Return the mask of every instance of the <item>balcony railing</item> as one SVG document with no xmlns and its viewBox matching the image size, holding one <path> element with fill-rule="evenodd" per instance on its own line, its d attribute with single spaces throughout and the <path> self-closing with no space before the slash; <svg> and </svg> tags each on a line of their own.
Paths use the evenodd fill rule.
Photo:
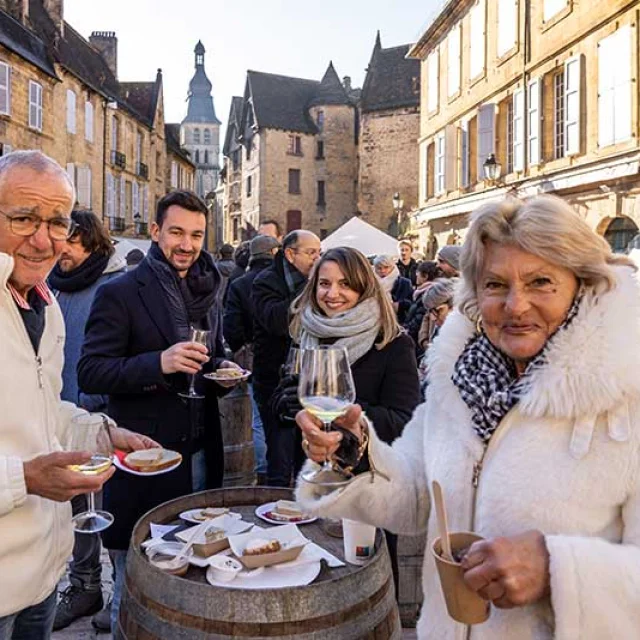
<svg viewBox="0 0 640 640">
<path fill-rule="evenodd" d="M 122 169 L 126 169 L 126 155 L 120 152 L 116 151 L 111 151 L 111 164 Z"/>
<path fill-rule="evenodd" d="M 148 179 L 148 167 L 145 163 L 139 162 L 138 161 L 136 169 L 136 172 L 138 176 L 144 179 Z"/>
<path fill-rule="evenodd" d="M 109 223 L 110 231 L 121 232 L 125 231 L 125 218 L 113 217 L 109 217 Z"/>
</svg>

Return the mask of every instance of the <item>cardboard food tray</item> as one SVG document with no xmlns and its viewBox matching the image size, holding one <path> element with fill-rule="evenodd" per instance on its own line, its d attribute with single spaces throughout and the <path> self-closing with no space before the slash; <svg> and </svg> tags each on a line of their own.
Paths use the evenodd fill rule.
<svg viewBox="0 0 640 640">
<path fill-rule="evenodd" d="M 229 538 L 229 533 L 226 537 L 210 542 L 194 542 L 192 547 L 196 555 L 203 558 L 207 558 L 230 547 Z M 227 516 L 223 515 L 209 520 L 209 524 L 213 527 L 217 527 L 226 530 L 236 528 L 240 526 L 240 521 L 234 520 L 233 521 L 227 520 Z M 176 538 L 186 542 L 188 539 L 190 528 L 176 534 Z M 204 539 L 204 530 L 202 533 L 202 539 Z M 216 520 L 220 521 L 216 526 Z M 249 523 L 242 523 L 249 525 Z"/>
<path fill-rule="evenodd" d="M 309 540 L 303 536 L 295 525 L 291 524 L 261 532 L 251 532 L 229 537 L 229 541 L 232 551 L 245 568 L 252 569 L 271 566 L 296 560 Z M 246 556 L 243 552 L 248 542 L 254 538 L 276 539 L 282 544 L 287 544 L 288 547 L 277 552 Z"/>
</svg>

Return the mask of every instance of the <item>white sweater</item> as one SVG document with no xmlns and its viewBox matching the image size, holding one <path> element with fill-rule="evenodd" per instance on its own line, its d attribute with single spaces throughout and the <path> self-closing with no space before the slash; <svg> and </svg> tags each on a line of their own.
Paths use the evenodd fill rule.
<svg viewBox="0 0 640 640">
<path fill-rule="evenodd" d="M 0 617 L 13 613 L 40 602 L 52 593 L 65 569 L 65 564 L 73 545 L 70 503 L 55 502 L 26 493 L 23 463 L 39 455 L 61 450 L 70 444 L 67 428 L 74 413 L 78 411 L 73 404 L 60 402 L 61 377 L 65 333 L 63 319 L 56 301 L 46 308 L 46 324 L 37 358 L 18 310 L 7 287 L 7 281 L 13 269 L 13 259 L 0 252 L 0 595 Z"/>
<path fill-rule="evenodd" d="M 448 318 L 430 353 L 430 382 L 427 401 L 417 409 L 401 438 L 390 447 L 371 434 L 370 459 L 390 480 L 368 474 L 355 478 L 347 487 L 324 496 L 317 488 L 300 481 L 296 495 L 308 510 L 334 517 L 347 516 L 405 534 L 426 532 L 427 544 L 423 568 L 424 605 L 417 629 L 420 640 L 516 640 L 631 640 L 640 638 L 640 287 L 628 268 L 616 268 L 620 286 L 605 295 L 587 294 L 572 325 L 556 337 L 548 352 L 548 364 L 534 374 L 529 392 L 502 421 L 483 458 L 483 446 L 472 428 L 470 412 L 450 379 L 456 361 L 475 328 L 457 312 Z M 472 530 L 487 538 L 514 535 L 533 528 L 544 532 L 550 556 L 551 600 L 505 611 L 493 607 L 488 622 L 468 628 L 448 618 L 430 548 L 436 534 L 435 515 L 430 508 L 430 484 L 437 479 L 444 488 L 451 530 Z M 483 460 L 477 490 L 472 483 L 474 465 Z"/>
</svg>

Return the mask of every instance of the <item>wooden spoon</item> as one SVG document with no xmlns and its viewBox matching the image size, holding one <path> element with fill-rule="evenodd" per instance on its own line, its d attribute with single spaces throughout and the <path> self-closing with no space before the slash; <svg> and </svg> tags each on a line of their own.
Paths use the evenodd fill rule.
<svg viewBox="0 0 640 640">
<path fill-rule="evenodd" d="M 432 484 L 433 494 L 435 502 L 436 512 L 441 542 L 442 555 L 443 559 L 453 562 L 454 561 L 451 548 L 448 528 L 446 511 L 442 488 L 438 481 L 433 480 Z"/>
</svg>

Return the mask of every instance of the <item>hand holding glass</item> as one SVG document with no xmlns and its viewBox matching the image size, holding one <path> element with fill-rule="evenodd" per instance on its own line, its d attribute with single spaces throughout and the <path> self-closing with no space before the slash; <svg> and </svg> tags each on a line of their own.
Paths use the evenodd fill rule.
<svg viewBox="0 0 640 640">
<path fill-rule="evenodd" d="M 193 328 L 191 328 L 190 340 L 197 343 L 205 346 L 209 349 L 209 337 L 211 332 L 208 330 L 204 330 Z M 182 397 L 193 399 L 200 399 L 205 397 L 195 391 L 195 382 L 196 374 L 191 374 L 190 384 L 188 392 L 181 392 L 178 394 Z"/>
<path fill-rule="evenodd" d="M 75 430 L 74 435 L 74 444 L 81 450 L 91 451 L 92 455 L 88 461 L 82 464 L 69 466 L 70 470 L 75 471 L 88 475 L 97 475 L 109 469 L 113 462 L 114 451 L 109 431 L 109 419 L 103 414 L 91 414 L 83 413 L 73 418 L 72 422 Z M 72 520 L 75 531 L 79 533 L 97 533 L 109 527 L 114 521 L 113 515 L 105 511 L 95 509 L 95 493 L 88 493 L 88 510 L 74 516 Z"/>
<path fill-rule="evenodd" d="M 325 431 L 330 432 L 332 421 L 345 413 L 347 409 L 355 400 L 355 388 L 346 349 L 342 347 L 332 346 L 321 346 L 314 349 L 306 349 L 302 352 L 298 393 L 300 402 L 304 408 L 323 422 Z M 330 461 L 326 459 L 321 469 L 305 472 L 301 476 L 306 482 L 327 486 L 334 486 L 344 484 L 349 481 L 347 477 L 334 469 Z"/>
</svg>

